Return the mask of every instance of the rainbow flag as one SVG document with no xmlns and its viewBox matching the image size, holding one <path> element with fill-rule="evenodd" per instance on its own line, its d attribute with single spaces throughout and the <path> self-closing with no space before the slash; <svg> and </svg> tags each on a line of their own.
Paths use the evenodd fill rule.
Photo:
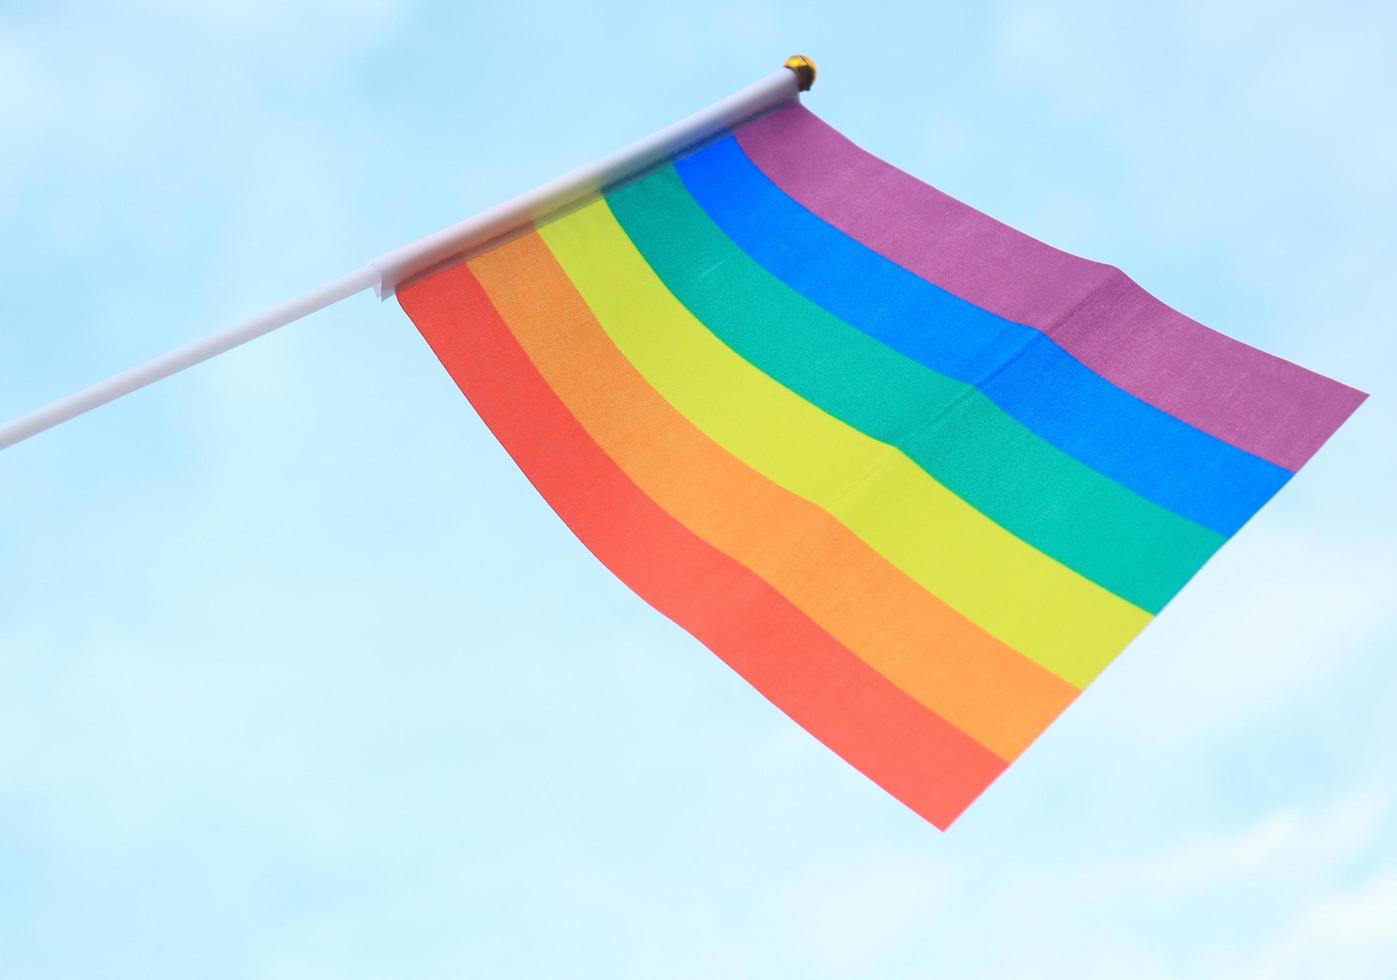
<svg viewBox="0 0 1397 980">
<path fill-rule="evenodd" d="M 636 593 L 699 639 L 791 718 L 917 813 L 944 829 L 1038 736 L 1355 410 L 1364 394 L 1228 338 L 1166 307 L 1115 268 L 1062 253 L 989 218 L 864 152 L 798 104 L 768 114 L 473 256 L 398 288 L 401 303 L 455 381 L 532 483 L 588 548 Z"/>
</svg>

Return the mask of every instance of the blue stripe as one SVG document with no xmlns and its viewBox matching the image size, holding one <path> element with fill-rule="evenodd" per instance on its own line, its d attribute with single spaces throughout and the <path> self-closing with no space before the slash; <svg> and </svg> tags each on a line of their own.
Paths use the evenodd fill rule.
<svg viewBox="0 0 1397 980">
<path fill-rule="evenodd" d="M 675 162 L 687 189 L 725 234 L 777 278 L 853 327 L 932 370 L 975 386 L 1007 413 L 1059 449 L 1156 504 L 1229 537 L 1287 481 L 1289 471 L 1236 448 L 1127 393 L 1080 363 L 1043 333 L 995 315 L 944 290 L 870 250 L 804 208 L 773 183 L 729 136 Z"/>
</svg>

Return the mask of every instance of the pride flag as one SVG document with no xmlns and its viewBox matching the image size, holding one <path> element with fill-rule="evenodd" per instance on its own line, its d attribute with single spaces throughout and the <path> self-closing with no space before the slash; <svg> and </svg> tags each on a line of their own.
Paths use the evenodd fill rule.
<svg viewBox="0 0 1397 980">
<path fill-rule="evenodd" d="M 544 498 L 595 555 L 640 596 L 694 635 L 800 725 L 938 828 L 949 825 L 1124 648 L 1217 549 L 1304 464 L 1365 397 L 1362 393 L 1223 336 L 1166 307 L 1115 268 L 1062 253 L 969 208 L 861 150 L 796 103 L 766 115 L 460 262 L 398 287 L 400 302 L 471 403 Z"/>
</svg>

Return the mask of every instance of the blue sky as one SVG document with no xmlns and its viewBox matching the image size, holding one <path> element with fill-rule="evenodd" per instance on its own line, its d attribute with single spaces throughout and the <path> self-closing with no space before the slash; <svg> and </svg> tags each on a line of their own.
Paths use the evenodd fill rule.
<svg viewBox="0 0 1397 980">
<path fill-rule="evenodd" d="M 847 768 L 598 567 L 511 467 L 396 306 L 361 297 L 0 455 L 0 978 L 68 978 L 879 978 L 1387 978 L 1397 962 L 1397 657 L 1393 330 L 1389 284 L 1397 261 L 1396 9 L 1389 4 L 830 4 L 592 5 L 134 0 L 122 5 L 11 1 L 0 14 L 0 261 L 0 416 L 13 415 L 354 268 L 364 261 L 600 155 L 729 93 L 802 50 L 823 69 L 807 105 L 876 153 L 1049 243 L 1120 265 L 1163 299 L 1209 324 L 1375 393 L 1360 413 L 948 835 L 936 832 Z"/>
</svg>

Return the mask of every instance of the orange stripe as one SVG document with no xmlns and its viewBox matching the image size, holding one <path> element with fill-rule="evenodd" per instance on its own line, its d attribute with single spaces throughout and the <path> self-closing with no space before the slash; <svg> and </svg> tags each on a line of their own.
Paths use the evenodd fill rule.
<svg viewBox="0 0 1397 980">
<path fill-rule="evenodd" d="M 1014 759 L 1076 696 L 1075 688 L 995 639 L 919 586 L 825 511 L 767 480 L 709 439 L 652 389 L 607 337 L 539 235 L 522 236 L 468 263 L 529 358 L 595 441 L 646 494 L 705 541 L 754 571 L 838 640 L 904 691 L 1006 760 Z"/>
<path fill-rule="evenodd" d="M 457 266 L 399 290 L 399 301 L 490 428 L 542 495 L 597 557 L 653 606 L 683 626 L 803 727 L 913 810 L 944 830 L 1003 769 L 1004 762 L 920 705 L 853 656 L 749 570 L 709 546 L 647 498 L 585 432 L 538 373 L 465 266 Z"/>
</svg>

